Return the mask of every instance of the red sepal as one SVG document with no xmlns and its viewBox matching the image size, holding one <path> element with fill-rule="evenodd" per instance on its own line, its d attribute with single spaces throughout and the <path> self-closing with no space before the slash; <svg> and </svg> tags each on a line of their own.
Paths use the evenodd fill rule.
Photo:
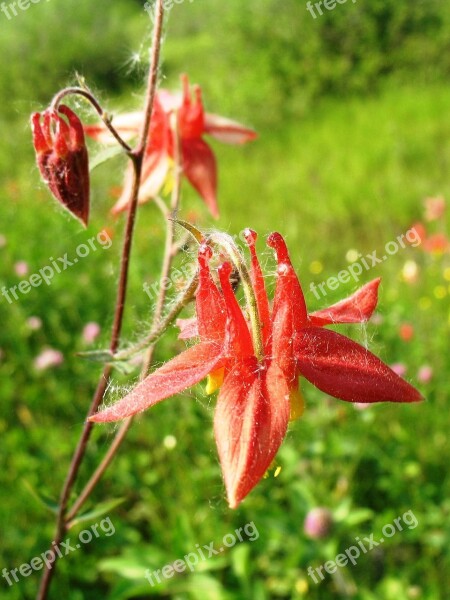
<svg viewBox="0 0 450 600">
<path fill-rule="evenodd" d="M 176 394 L 194 385 L 203 379 L 211 372 L 221 367 L 222 357 L 221 359 L 222 349 L 220 345 L 214 342 L 200 343 L 188 349 L 177 356 L 152 373 L 132 390 L 129 394 L 113 405 L 89 418 L 93 422 L 107 422 L 119 420 L 136 414 L 171 396 Z"/>
<path fill-rule="evenodd" d="M 255 358 L 250 358 L 243 361 L 238 362 L 226 377 L 219 394 L 214 421 L 215 436 L 229 504 L 231 508 L 236 508 L 242 500 L 260 480 L 270 465 L 286 433 L 289 416 L 289 390 L 282 372 L 273 362 L 267 370 L 262 370 Z"/>
<path fill-rule="evenodd" d="M 309 320 L 312 325 L 323 326 L 330 324 L 347 323 L 359 323 L 368 321 L 372 315 L 376 307 L 378 300 L 378 290 L 381 279 L 377 278 L 366 284 L 350 296 L 327 308 L 314 312 L 309 315 Z"/>
<path fill-rule="evenodd" d="M 414 402 L 423 400 L 421 394 L 407 382 L 394 373 L 388 366 L 365 348 L 344 336 L 332 331 L 313 326 L 305 328 L 297 334 L 294 343 L 294 353 L 301 374 L 319 389 L 332 396 L 350 402 L 368 403 L 384 401 L 401 402 Z"/>
</svg>

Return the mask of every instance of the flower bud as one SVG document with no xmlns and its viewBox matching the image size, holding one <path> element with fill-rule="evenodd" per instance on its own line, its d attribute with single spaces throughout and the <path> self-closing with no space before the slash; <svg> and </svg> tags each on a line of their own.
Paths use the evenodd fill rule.
<svg viewBox="0 0 450 600">
<path fill-rule="evenodd" d="M 60 105 L 56 111 L 50 108 L 41 113 L 34 113 L 31 118 L 33 137 L 33 143 L 35 148 L 37 164 L 43 179 L 56 199 L 86 226 L 88 221 L 89 211 L 89 176 L 88 155 L 81 121 L 71 109 L 64 105 Z"/>
</svg>

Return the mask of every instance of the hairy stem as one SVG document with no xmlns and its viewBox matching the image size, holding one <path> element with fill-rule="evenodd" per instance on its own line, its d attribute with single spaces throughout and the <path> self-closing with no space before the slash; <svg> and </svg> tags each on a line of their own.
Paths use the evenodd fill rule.
<svg viewBox="0 0 450 600">
<path fill-rule="evenodd" d="M 156 341 L 183 308 L 194 296 L 197 286 L 197 274 L 193 277 L 175 304 L 162 321 L 162 314 L 166 301 L 166 290 L 163 283 L 168 276 L 174 256 L 174 230 L 175 224 L 173 220 L 167 220 L 166 240 L 158 296 L 152 320 L 150 334 L 137 346 L 132 349 L 134 354 L 138 350 L 147 348 L 139 380 L 145 378 L 152 360 Z M 81 507 L 93 491 L 115 456 L 127 433 L 133 421 L 133 417 L 129 417 L 123 421 L 103 459 L 91 477 L 67 515 L 68 520 L 74 519 Z M 177 122 L 174 127 L 175 136 L 174 175 L 175 182 L 171 198 L 171 214 L 175 217 L 178 210 L 180 199 L 182 168 L 182 159 L 180 151 L 179 129 Z M 161 199 L 162 206 L 160 206 L 163 217 L 167 218 L 167 209 Z M 117 353 L 116 358 L 120 358 L 121 353 Z"/>
<path fill-rule="evenodd" d="M 163 0 L 157 0 L 157 6 L 151 54 L 151 59 L 146 99 L 144 123 L 138 147 L 132 154 L 134 173 L 134 180 L 130 198 L 121 261 L 119 282 L 111 336 L 110 351 L 115 354 L 119 344 L 127 289 L 128 273 L 140 182 L 143 158 L 148 141 L 143 137 L 148 135 L 156 85 L 162 34 L 163 10 Z M 93 424 L 86 421 L 80 438 L 71 462 L 67 476 L 61 493 L 56 523 L 56 531 L 50 550 L 60 544 L 68 530 L 68 524 L 66 515 L 68 500 L 84 457 L 92 429 Z M 107 388 L 111 372 L 111 367 L 107 365 L 104 369 L 89 409 L 87 418 L 96 412 Z M 37 600 L 46 600 L 57 565 L 58 555 L 54 553 L 55 559 L 50 567 L 45 566 L 37 596 Z"/>
</svg>

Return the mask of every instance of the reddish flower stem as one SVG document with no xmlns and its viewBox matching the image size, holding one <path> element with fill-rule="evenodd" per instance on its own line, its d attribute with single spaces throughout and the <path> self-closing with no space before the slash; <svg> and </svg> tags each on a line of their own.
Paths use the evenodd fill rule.
<svg viewBox="0 0 450 600">
<path fill-rule="evenodd" d="M 119 345 L 127 288 L 128 272 L 136 213 L 143 158 L 147 144 L 147 140 L 156 88 L 164 11 L 163 6 L 163 0 L 157 0 L 155 23 L 152 46 L 150 68 L 146 96 L 144 124 L 138 146 L 131 154 L 134 168 L 134 180 L 129 207 L 122 253 L 120 274 L 110 346 L 111 353 L 115 353 Z M 61 493 L 59 507 L 56 522 L 56 532 L 49 551 L 60 544 L 68 530 L 68 524 L 66 514 L 68 501 L 87 447 L 93 424 L 86 421 L 76 449 Z M 104 369 L 89 409 L 87 418 L 96 412 L 106 390 L 111 372 L 111 367 L 107 365 Z M 59 555 L 55 553 L 55 559 L 52 565 L 44 569 L 36 600 L 46 600 L 55 571 Z"/>
<path fill-rule="evenodd" d="M 147 349 L 140 375 L 140 380 L 145 378 L 152 360 L 156 341 L 178 314 L 194 295 L 197 287 L 197 274 L 193 277 L 181 295 L 180 299 L 162 321 L 161 319 L 165 304 L 167 291 L 163 283 L 169 275 L 174 256 L 174 244 L 175 224 L 173 219 L 167 219 L 167 207 L 162 203 L 160 209 L 167 223 L 165 248 L 158 296 L 152 319 L 150 333 L 144 341 L 138 345 L 140 349 Z M 89 497 L 115 456 L 133 421 L 133 416 L 124 420 L 114 438 L 107 452 L 74 504 L 67 514 L 67 521 L 74 519 L 81 507 Z M 175 181 L 170 206 L 172 218 L 176 216 L 180 201 L 182 166 L 178 121 L 175 122 L 175 130 L 174 177 Z"/>
</svg>

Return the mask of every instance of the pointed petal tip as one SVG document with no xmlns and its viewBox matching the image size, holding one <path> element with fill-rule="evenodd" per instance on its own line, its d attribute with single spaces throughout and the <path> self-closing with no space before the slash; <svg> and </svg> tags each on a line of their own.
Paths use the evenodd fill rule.
<svg viewBox="0 0 450 600">
<path fill-rule="evenodd" d="M 236 498 L 228 496 L 228 505 L 230 509 L 235 510 L 237 509 L 241 501 L 242 500 L 237 500 Z"/>
</svg>

